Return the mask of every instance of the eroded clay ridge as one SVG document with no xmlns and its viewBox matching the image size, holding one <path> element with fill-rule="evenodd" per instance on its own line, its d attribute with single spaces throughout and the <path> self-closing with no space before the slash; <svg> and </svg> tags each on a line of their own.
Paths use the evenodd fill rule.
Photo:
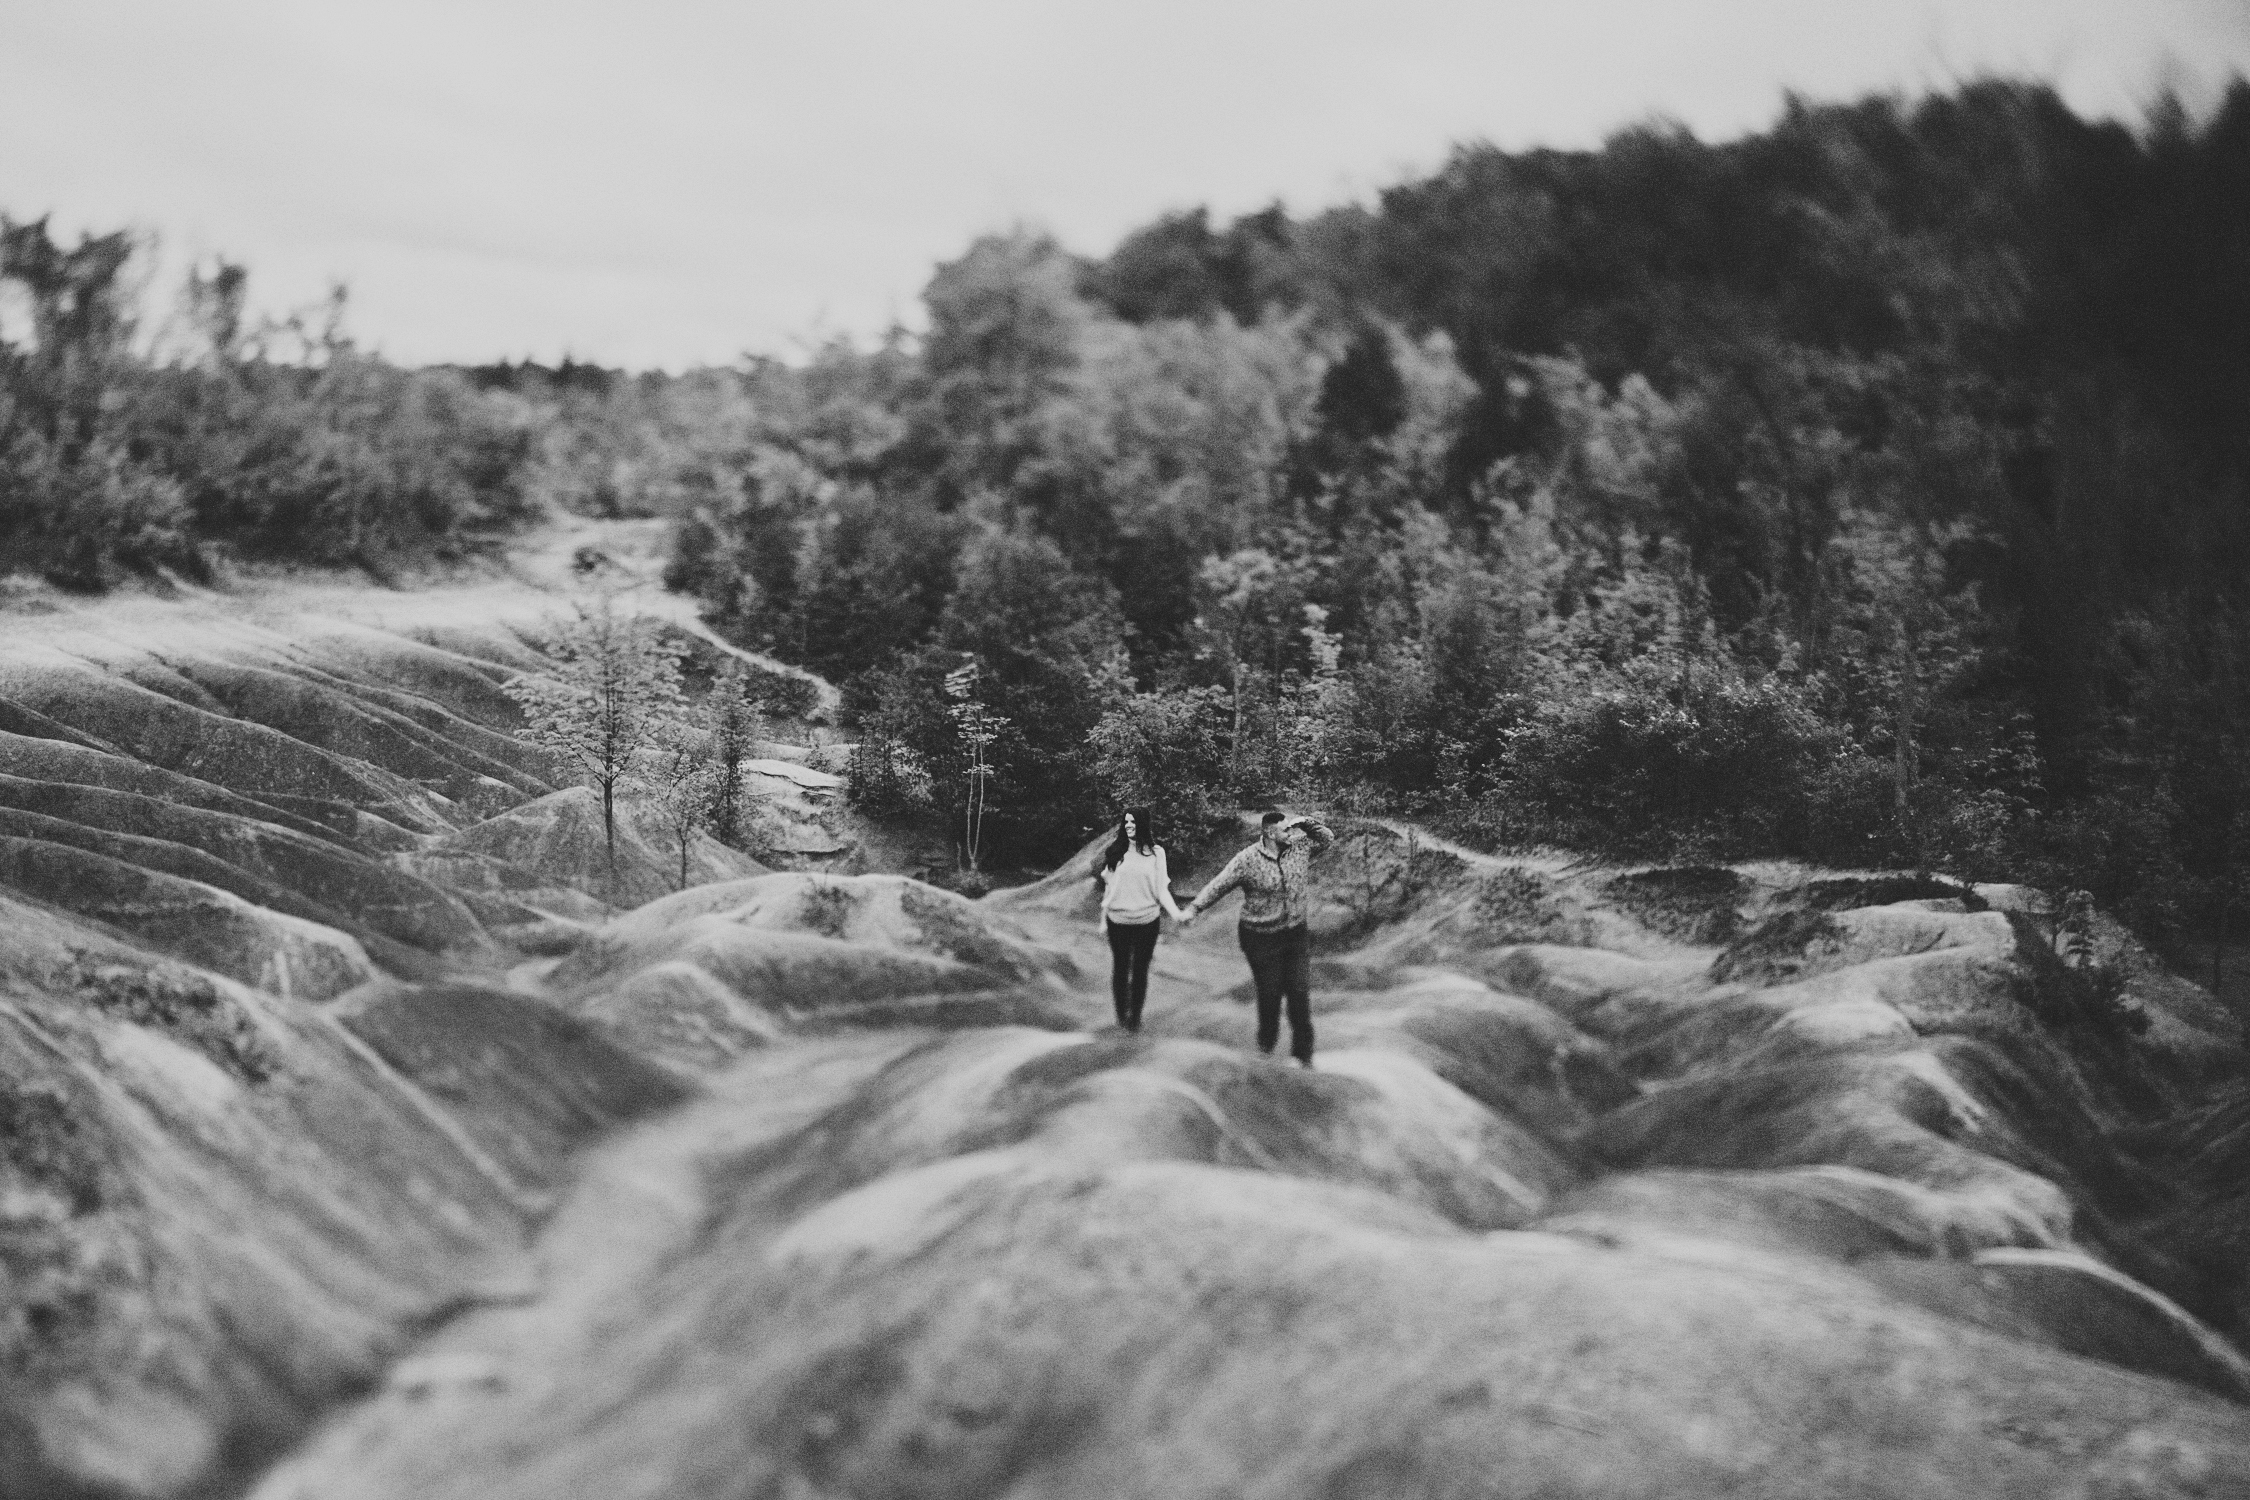
<svg viewBox="0 0 2250 1500">
<path fill-rule="evenodd" d="M 1319 869 L 1316 1071 L 1258 1058 L 1226 922 L 1163 943 L 1142 1035 L 1109 1030 L 1082 868 L 974 903 L 896 875 L 768 871 L 716 844 L 696 847 L 688 891 L 652 830 L 630 825 L 613 869 L 591 801 L 514 740 L 504 678 L 531 664 L 518 624 L 229 615 L 202 608 L 0 637 L 0 1484 L 4 1495 L 349 1497 L 2149 1495 L 2250 1494 L 2250 1372 L 2242 1361 L 2250 1116 L 2234 1020 L 2131 947 L 2119 995 L 2054 960 L 2039 897 L 2022 889 L 1774 866 L 1654 870 L 1471 855 L 1387 825 L 1356 824 Z"/>
</svg>

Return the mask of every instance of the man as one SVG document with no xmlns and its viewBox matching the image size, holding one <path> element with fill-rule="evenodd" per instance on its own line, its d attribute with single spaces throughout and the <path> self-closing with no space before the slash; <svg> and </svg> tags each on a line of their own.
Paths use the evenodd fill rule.
<svg viewBox="0 0 2250 1500">
<path fill-rule="evenodd" d="M 1252 973 L 1257 999 L 1257 1044 L 1268 1055 L 1276 1044 L 1284 999 L 1291 1031 L 1291 1053 L 1302 1067 L 1311 1067 L 1314 1040 L 1309 1001 L 1309 945 L 1307 929 L 1310 860 L 1335 841 L 1330 828 L 1311 818 L 1290 819 L 1276 809 L 1262 815 L 1260 841 L 1239 852 L 1182 911 L 1183 927 L 1238 887 L 1244 894 L 1237 936 Z"/>
</svg>

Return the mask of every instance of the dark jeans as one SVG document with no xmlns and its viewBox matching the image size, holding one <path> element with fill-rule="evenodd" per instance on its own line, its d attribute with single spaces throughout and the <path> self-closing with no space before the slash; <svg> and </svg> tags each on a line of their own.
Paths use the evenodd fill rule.
<svg viewBox="0 0 2250 1500">
<path fill-rule="evenodd" d="M 1309 940 L 1307 928 L 1300 924 L 1268 932 L 1238 927 L 1238 940 L 1251 968 L 1257 1003 L 1257 1042 L 1261 1051 L 1270 1053 L 1276 1044 L 1284 999 L 1291 1032 L 1291 1053 L 1298 1061 L 1309 1063 L 1313 1055 L 1314 1033 L 1309 1004 Z"/>
<path fill-rule="evenodd" d="M 1123 924 L 1113 921 L 1106 921 L 1106 929 L 1113 958 L 1112 987 L 1117 1023 L 1128 1030 L 1138 1030 L 1146 994 L 1150 966 L 1160 927 L 1159 919 L 1142 924 Z"/>
</svg>

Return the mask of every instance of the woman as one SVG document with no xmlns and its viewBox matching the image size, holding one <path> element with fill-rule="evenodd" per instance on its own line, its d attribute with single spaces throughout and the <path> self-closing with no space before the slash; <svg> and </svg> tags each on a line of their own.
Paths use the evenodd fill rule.
<svg viewBox="0 0 2250 1500">
<path fill-rule="evenodd" d="M 1181 916 L 1169 886 L 1165 849 L 1156 840 L 1153 822 L 1146 806 L 1126 809 L 1117 835 L 1093 872 L 1102 889 L 1099 919 L 1113 954 L 1112 988 L 1117 1022 L 1127 1032 L 1138 1032 L 1150 968 L 1162 915 Z"/>
</svg>

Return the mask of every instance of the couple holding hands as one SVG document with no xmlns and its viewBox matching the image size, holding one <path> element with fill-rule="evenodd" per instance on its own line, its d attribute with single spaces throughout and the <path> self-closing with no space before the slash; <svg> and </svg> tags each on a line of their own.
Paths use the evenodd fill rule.
<svg viewBox="0 0 2250 1500">
<path fill-rule="evenodd" d="M 1260 838 L 1237 854 L 1184 908 L 1176 904 L 1170 888 L 1166 858 L 1147 806 L 1126 809 L 1117 835 L 1091 873 L 1101 889 L 1100 922 L 1113 954 L 1112 990 L 1118 1024 L 1129 1032 L 1138 1031 L 1151 961 L 1164 915 L 1170 914 L 1184 929 L 1235 889 L 1243 894 L 1237 937 L 1252 974 L 1257 1003 L 1257 1044 L 1269 1055 L 1276 1044 L 1284 1003 L 1291 1031 L 1291 1053 L 1302 1066 L 1311 1067 L 1314 1037 L 1309 1004 L 1309 868 L 1311 859 L 1334 842 L 1334 834 L 1321 822 L 1268 809 L 1262 816 Z"/>
</svg>

